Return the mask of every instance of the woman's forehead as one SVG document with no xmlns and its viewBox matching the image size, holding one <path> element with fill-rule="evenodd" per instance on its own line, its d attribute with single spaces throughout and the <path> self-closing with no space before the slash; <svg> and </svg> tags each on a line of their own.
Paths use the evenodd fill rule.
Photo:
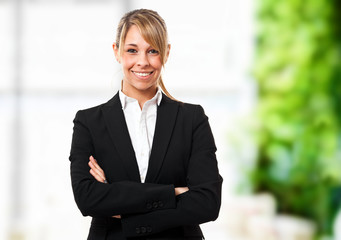
<svg viewBox="0 0 341 240">
<path fill-rule="evenodd" d="M 129 46 L 142 47 L 142 46 L 146 47 L 150 47 L 150 45 L 143 37 L 138 27 L 134 25 L 132 25 L 129 29 L 126 35 L 126 37 L 124 43 L 125 46 Z"/>
</svg>

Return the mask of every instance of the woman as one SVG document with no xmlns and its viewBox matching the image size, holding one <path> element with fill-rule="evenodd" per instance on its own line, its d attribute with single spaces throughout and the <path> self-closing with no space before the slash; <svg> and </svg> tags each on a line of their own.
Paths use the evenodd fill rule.
<svg viewBox="0 0 341 240">
<path fill-rule="evenodd" d="M 217 219 L 220 207 L 222 179 L 219 174 L 215 154 L 216 148 L 208 121 L 201 106 L 182 103 L 173 99 L 165 88 L 161 76 L 161 71 L 168 58 L 170 47 L 168 43 L 166 27 L 162 18 L 155 11 L 142 9 L 129 12 L 120 21 L 117 32 L 116 42 L 113 46 L 116 59 L 122 65 L 123 73 L 122 88 L 111 100 L 99 106 L 77 112 L 74 122 L 74 129 L 70 156 L 72 185 L 76 203 L 84 216 L 93 216 L 88 239 L 203 239 L 199 224 Z"/>
</svg>

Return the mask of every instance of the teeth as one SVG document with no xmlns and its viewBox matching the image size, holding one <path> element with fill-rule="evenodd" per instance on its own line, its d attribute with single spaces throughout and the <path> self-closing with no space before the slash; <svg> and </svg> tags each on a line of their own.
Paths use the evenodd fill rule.
<svg viewBox="0 0 341 240">
<path fill-rule="evenodd" d="M 153 72 L 147 73 L 142 73 L 134 72 L 136 75 L 144 77 L 149 75 Z"/>
</svg>

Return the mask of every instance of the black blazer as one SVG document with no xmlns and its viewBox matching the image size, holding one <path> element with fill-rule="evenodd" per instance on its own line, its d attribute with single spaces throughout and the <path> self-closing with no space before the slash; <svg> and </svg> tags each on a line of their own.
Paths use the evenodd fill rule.
<svg viewBox="0 0 341 240">
<path fill-rule="evenodd" d="M 71 164 L 71 177 L 74 197 L 79 209 L 84 216 L 93 216 L 88 239 L 136 239 L 199 239 L 203 237 L 199 224 L 215 220 L 218 216 L 221 200 L 221 189 L 222 179 L 219 175 L 215 153 L 216 147 L 207 118 L 201 106 L 176 102 L 164 95 L 160 104 L 157 109 L 157 117 L 154 137 L 145 184 L 141 183 L 138 167 L 118 93 L 106 103 L 89 109 L 77 112 L 74 122 L 73 135 L 70 158 Z M 108 184 L 99 183 L 90 175 L 88 163 L 90 154 L 94 156 L 106 174 Z M 174 191 L 174 187 L 185 187 L 189 187 L 189 191 L 176 197 Z M 121 215 L 121 219 L 110 218 L 114 215 Z"/>
</svg>

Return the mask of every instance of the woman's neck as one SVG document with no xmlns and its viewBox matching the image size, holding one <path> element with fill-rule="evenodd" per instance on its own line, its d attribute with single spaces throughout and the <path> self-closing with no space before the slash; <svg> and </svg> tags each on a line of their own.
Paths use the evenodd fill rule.
<svg viewBox="0 0 341 240">
<path fill-rule="evenodd" d="M 137 100 L 141 109 L 143 108 L 144 103 L 154 97 L 157 91 L 157 87 L 156 86 L 145 90 L 140 90 L 133 88 L 125 88 L 124 83 L 122 87 L 122 92 L 127 96 L 133 98 Z"/>
</svg>

